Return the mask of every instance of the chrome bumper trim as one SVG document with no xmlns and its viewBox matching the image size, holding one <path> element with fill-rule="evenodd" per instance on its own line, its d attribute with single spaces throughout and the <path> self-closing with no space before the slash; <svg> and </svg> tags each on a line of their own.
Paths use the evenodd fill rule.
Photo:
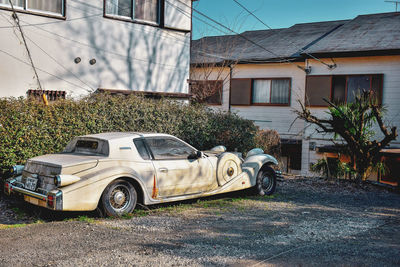
<svg viewBox="0 0 400 267">
<path fill-rule="evenodd" d="M 34 192 L 30 191 L 23 188 L 17 187 L 13 185 L 10 183 L 8 183 L 10 188 L 10 191 L 13 192 L 15 191 L 16 192 L 26 195 L 42 200 L 47 201 L 47 197 L 48 196 L 44 195 Z"/>
</svg>

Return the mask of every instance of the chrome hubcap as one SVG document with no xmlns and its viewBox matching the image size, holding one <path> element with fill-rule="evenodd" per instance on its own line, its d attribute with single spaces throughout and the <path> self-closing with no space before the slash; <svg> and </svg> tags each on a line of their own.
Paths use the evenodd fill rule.
<svg viewBox="0 0 400 267">
<path fill-rule="evenodd" d="M 110 195 L 109 200 L 112 208 L 117 211 L 123 212 L 123 210 L 127 208 L 130 204 L 131 200 L 131 198 L 128 187 L 122 184 L 120 184 L 114 188 Z"/>
</svg>

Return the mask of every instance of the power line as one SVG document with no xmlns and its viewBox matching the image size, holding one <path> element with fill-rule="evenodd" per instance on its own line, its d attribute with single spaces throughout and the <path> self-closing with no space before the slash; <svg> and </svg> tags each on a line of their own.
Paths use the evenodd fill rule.
<svg viewBox="0 0 400 267">
<path fill-rule="evenodd" d="M 249 10 L 239 2 L 236 0 L 232 0 L 245 10 L 252 16 L 255 18 L 265 26 L 271 30 L 273 29 L 264 22 L 257 16 L 252 12 Z M 299 52 L 303 52 L 307 55 L 323 64 L 330 68 L 331 68 L 335 65 L 328 64 L 324 62 L 320 59 L 306 52 L 301 48 L 300 47 Z M 294 43 L 292 42 L 291 42 L 292 44 Z"/>
<path fill-rule="evenodd" d="M 63 81 L 68 83 L 76 87 L 78 87 L 86 91 L 90 92 L 85 88 L 81 86 L 64 79 L 58 76 L 48 72 L 40 68 L 36 67 L 36 69 L 49 75 Z M 30 67 L 30 63 L 26 62 L 23 60 L 5 51 L 0 49 L 0 53 L 1 52 L 5 54 L 26 65 L 29 65 Z"/>
<path fill-rule="evenodd" d="M 32 67 L 37 80 L 38 85 L 40 90 L 42 90 L 42 88 L 39 77 L 34 64 L 30 51 L 26 42 L 26 41 L 23 30 L 22 29 L 19 22 L 19 18 L 15 11 L 14 7 L 11 1 L 12 0 L 9 0 L 10 6 L 11 4 L 12 12 L 13 12 L 12 17 L 17 25 L 22 37 L 23 41 L 25 47 Z"/>
<path fill-rule="evenodd" d="M 280 58 L 282 57 L 278 55 L 272 51 L 262 46 L 243 35 L 226 26 L 212 18 L 199 11 L 198 10 L 193 8 L 193 11 L 204 17 L 223 28 L 235 34 L 256 46 L 274 55 L 278 58 Z M 282 59 L 282 62 L 286 62 L 292 64 L 301 69 L 305 71 L 306 70 L 302 67 L 298 65 L 287 59 Z M 186 6 L 191 8 L 192 7 L 183 2 L 179 0 L 176 0 Z M 169 2 L 172 5 L 174 5 L 167 0 L 165 1 Z"/>
<path fill-rule="evenodd" d="M 128 56 L 111 51 L 98 47 L 93 46 L 93 45 L 78 41 L 64 36 L 54 32 L 44 29 L 40 26 L 32 25 L 36 28 L 40 30 L 59 37 L 66 40 L 79 44 L 79 45 L 88 47 L 111 54 L 116 55 L 123 58 L 130 58 L 130 59 L 152 64 L 164 66 L 162 67 L 173 70 L 174 69 L 179 69 L 179 68 L 173 65 L 163 63 L 151 62 L 147 60 Z M 31 24 L 23 20 L 23 22 L 29 24 L 29 25 Z"/>
</svg>

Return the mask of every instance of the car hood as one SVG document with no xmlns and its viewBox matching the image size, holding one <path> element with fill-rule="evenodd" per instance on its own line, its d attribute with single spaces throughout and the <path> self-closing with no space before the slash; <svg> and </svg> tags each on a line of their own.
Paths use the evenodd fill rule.
<svg viewBox="0 0 400 267">
<path fill-rule="evenodd" d="M 103 159 L 105 156 L 86 155 L 82 154 L 66 153 L 60 154 L 48 154 L 32 158 L 28 160 L 25 166 L 24 170 L 31 173 L 35 173 L 48 176 L 60 174 L 75 174 L 88 169 L 96 167 L 98 163 L 99 159 Z"/>
</svg>

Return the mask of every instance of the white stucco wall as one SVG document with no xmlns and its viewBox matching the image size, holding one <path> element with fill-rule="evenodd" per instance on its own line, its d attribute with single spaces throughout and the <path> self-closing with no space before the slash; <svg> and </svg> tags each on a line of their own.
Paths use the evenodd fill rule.
<svg viewBox="0 0 400 267">
<path fill-rule="evenodd" d="M 41 83 L 44 90 L 62 90 L 67 91 L 67 96 L 80 96 L 98 88 L 184 93 L 188 92 L 190 38 L 190 33 L 182 32 L 129 22 L 115 20 L 103 17 L 103 1 L 95 0 L 82 1 L 74 0 L 67 0 L 66 13 L 66 20 L 62 20 L 29 14 L 18 13 L 34 63 L 37 68 Z M 38 89 L 37 83 L 24 46 L 21 41 L 21 35 L 17 28 L 12 28 L 11 11 L 0 10 L 0 97 L 19 96 L 25 96 L 28 89 Z M 184 30 L 190 30 L 190 15 L 185 14 L 169 5 L 166 9 L 167 14 L 165 22 L 170 26 Z M 78 64 L 74 63 L 75 57 L 80 57 L 82 61 Z M 95 65 L 88 64 L 91 59 L 97 60 Z M 168 0 L 173 3 L 178 0 Z"/>
</svg>

